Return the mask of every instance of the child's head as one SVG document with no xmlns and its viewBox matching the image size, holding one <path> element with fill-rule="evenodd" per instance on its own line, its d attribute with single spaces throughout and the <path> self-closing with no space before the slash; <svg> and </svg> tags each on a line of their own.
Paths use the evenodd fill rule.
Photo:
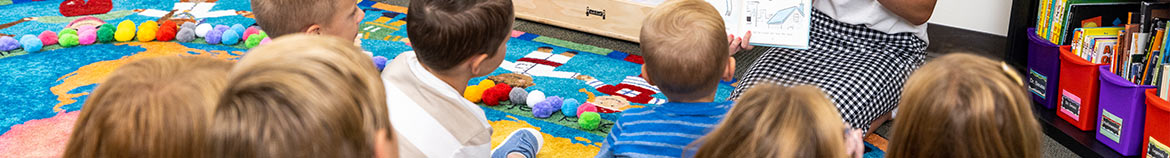
<svg viewBox="0 0 1170 158">
<path fill-rule="evenodd" d="M 362 53 L 358 48 L 340 39 L 315 37 L 308 35 L 295 35 L 275 40 L 271 43 L 254 49 L 241 59 L 229 76 L 229 83 L 215 111 L 215 122 L 210 131 L 209 147 L 213 157 L 372 157 L 376 154 L 389 156 L 394 147 L 385 145 L 393 138 L 389 132 L 390 127 L 385 90 L 370 57 Z"/>
<path fill-rule="evenodd" d="M 274 39 L 288 34 L 301 33 L 328 35 L 347 40 L 355 39 L 358 32 L 358 24 L 365 16 L 364 12 L 356 6 L 356 1 L 352 0 L 251 0 L 252 9 L 254 13 L 257 23 L 268 35 Z"/>
<path fill-rule="evenodd" d="M 731 109 L 724 120 L 710 133 L 700 139 L 695 145 L 700 145 L 694 157 L 842 157 L 846 157 L 845 136 L 845 125 L 833 104 L 819 88 L 809 86 L 784 87 L 773 84 L 762 84 L 748 90 L 738 102 Z"/>
<path fill-rule="evenodd" d="M 505 49 L 505 44 L 509 36 L 514 18 L 513 7 L 511 0 L 411 0 L 406 18 L 407 32 L 413 48 L 422 64 L 433 71 L 446 72 L 469 72 L 475 76 L 487 75 L 496 69 L 503 60 Z"/>
<path fill-rule="evenodd" d="M 1016 73 L 1006 66 L 986 58 L 968 54 L 955 53 L 934 59 L 916 71 L 907 81 L 901 98 L 898 117 L 893 125 L 891 145 L 888 156 L 895 157 L 1040 157 L 1040 140 L 1042 136 L 1037 122 L 1033 116 L 1029 100 Z"/>
<path fill-rule="evenodd" d="M 660 5 L 649 14 L 643 22 L 640 36 L 641 46 L 645 63 L 643 69 L 646 78 L 652 83 L 658 86 L 670 101 L 690 101 L 713 97 L 720 79 L 729 67 L 730 59 L 726 33 L 723 21 L 717 10 L 706 2 L 699 0 L 677 0 L 666 2 Z"/>
<path fill-rule="evenodd" d="M 64 153 L 64 157 L 202 157 L 206 128 L 211 120 L 211 113 L 220 93 L 226 87 L 228 71 L 233 64 L 225 60 L 201 57 L 169 56 L 135 61 L 122 66 L 113 72 L 93 93 L 85 103 Z"/>
</svg>

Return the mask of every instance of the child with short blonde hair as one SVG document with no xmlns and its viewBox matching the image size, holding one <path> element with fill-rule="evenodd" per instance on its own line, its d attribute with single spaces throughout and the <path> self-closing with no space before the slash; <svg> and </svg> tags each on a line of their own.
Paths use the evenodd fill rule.
<svg viewBox="0 0 1170 158">
<path fill-rule="evenodd" d="M 908 79 L 900 103 L 899 115 L 893 124 L 890 147 L 887 156 L 896 158 L 909 157 L 950 157 L 954 158 L 977 157 L 1005 157 L 1028 158 L 1042 157 L 1040 148 L 1042 136 L 1038 123 L 1033 116 L 1031 102 L 1026 94 L 1019 77 L 1014 70 L 1003 64 L 983 57 L 967 54 L 955 53 L 934 59 L 923 66 Z"/>
<path fill-rule="evenodd" d="M 642 70 L 647 82 L 657 86 L 667 98 L 667 103 L 656 106 L 626 110 L 615 123 L 596 157 L 679 157 L 685 146 L 706 133 L 710 128 L 715 126 L 732 105 L 726 101 L 716 101 L 715 95 L 720 79 L 729 79 L 734 66 L 729 56 L 724 23 L 717 10 L 706 2 L 699 0 L 675 0 L 665 2 L 653 10 L 644 20 L 640 37 L 644 60 Z"/>
<path fill-rule="evenodd" d="M 355 40 L 359 29 L 358 24 L 365 16 L 364 12 L 357 5 L 358 1 L 350 0 L 251 0 L 251 6 L 254 13 L 257 24 L 273 39 L 286 35 L 300 33 L 331 36 L 347 40 Z"/>
<path fill-rule="evenodd" d="M 226 87 L 228 71 L 233 64 L 225 60 L 201 57 L 168 56 L 134 61 L 117 69 L 101 84 L 95 90 L 85 103 L 68 142 L 63 157 L 202 157 L 205 152 L 203 144 L 206 134 L 206 129 L 210 124 L 212 111 L 220 93 Z"/>
<path fill-rule="evenodd" d="M 811 157 L 842 158 L 851 155 L 860 156 L 862 147 L 859 130 L 843 133 L 847 128 L 834 105 L 819 88 L 810 86 L 785 87 L 773 84 L 761 84 L 748 90 L 744 95 L 728 113 L 726 118 L 713 131 L 699 139 L 694 145 L 700 146 L 693 156 L 699 158 L 734 157 Z"/>
<path fill-rule="evenodd" d="M 236 67 L 231 70 L 229 86 L 223 95 L 215 112 L 215 123 L 212 127 L 209 141 L 210 157 L 394 157 L 395 149 L 386 107 L 386 95 L 371 59 L 347 41 L 324 36 L 293 35 L 276 39 L 272 43 L 255 48 L 240 60 Z"/>
</svg>

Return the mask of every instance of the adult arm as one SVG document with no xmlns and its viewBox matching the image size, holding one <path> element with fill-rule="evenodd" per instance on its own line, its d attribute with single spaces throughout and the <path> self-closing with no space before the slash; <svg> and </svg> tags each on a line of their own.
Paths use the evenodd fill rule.
<svg viewBox="0 0 1170 158">
<path fill-rule="evenodd" d="M 920 25 L 926 23 L 930 18 L 934 9 L 937 0 L 876 0 L 880 3 L 888 10 L 905 19 L 916 25 Z"/>
</svg>

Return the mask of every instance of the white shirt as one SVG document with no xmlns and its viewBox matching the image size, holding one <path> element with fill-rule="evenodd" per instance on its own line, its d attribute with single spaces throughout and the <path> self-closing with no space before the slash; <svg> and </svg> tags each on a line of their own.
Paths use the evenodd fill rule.
<svg viewBox="0 0 1170 158">
<path fill-rule="evenodd" d="M 918 37 L 924 41 L 929 41 L 926 32 L 927 27 L 925 24 L 921 25 L 915 25 L 885 8 L 876 0 L 814 0 L 813 7 L 833 18 L 838 21 L 851 24 L 862 24 L 871 29 L 887 33 L 899 33 L 908 32 L 913 33 Z"/>
<path fill-rule="evenodd" d="M 388 63 L 382 74 L 382 79 L 386 88 L 389 114 L 391 123 L 399 140 L 400 157 L 485 157 L 490 155 L 490 144 L 491 128 L 482 109 L 478 106 L 463 98 L 456 90 L 428 71 L 422 66 L 413 52 L 404 52 Z"/>
</svg>

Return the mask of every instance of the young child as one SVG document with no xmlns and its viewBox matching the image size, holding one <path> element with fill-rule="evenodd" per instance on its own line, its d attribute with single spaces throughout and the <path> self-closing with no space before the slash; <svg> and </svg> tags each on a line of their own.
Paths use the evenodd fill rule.
<svg viewBox="0 0 1170 158">
<path fill-rule="evenodd" d="M 890 146 L 887 156 L 896 158 L 907 157 L 951 157 L 955 158 L 978 157 L 1006 157 L 1033 158 L 1042 156 L 1040 148 L 1042 136 L 1038 123 L 1033 116 L 1029 100 L 1022 85 L 1023 83 L 1013 69 L 998 62 L 983 57 L 967 54 L 955 53 L 934 59 L 915 71 L 908 80 L 901 100 L 899 114 L 893 125 Z"/>
<path fill-rule="evenodd" d="M 656 85 L 667 98 L 667 103 L 656 106 L 628 110 L 615 122 L 597 157 L 678 157 L 682 155 L 683 148 L 706 133 L 720 120 L 730 107 L 730 102 L 722 101 L 715 101 L 715 95 L 720 78 L 731 78 L 723 72 L 733 71 L 728 51 L 726 35 L 723 21 L 714 7 L 702 0 L 676 0 L 666 2 L 660 5 L 647 16 L 643 23 L 640 36 L 645 63 L 642 69 L 644 76 L 650 84 Z"/>
<path fill-rule="evenodd" d="M 863 151 L 863 147 L 860 130 L 845 130 L 850 132 L 841 133 L 847 127 L 833 104 L 819 88 L 810 86 L 784 87 L 773 84 L 761 84 L 748 90 L 735 106 L 727 113 L 727 117 L 713 131 L 699 139 L 694 145 L 700 146 L 693 156 L 699 158 L 736 157 L 824 157 L 829 158 L 860 157 Z"/>
<path fill-rule="evenodd" d="M 257 24 L 273 39 L 289 34 L 300 33 L 319 35 L 326 35 L 347 40 L 355 40 L 359 29 L 358 25 L 365 16 L 365 13 L 357 6 L 357 2 L 353 0 L 251 0 L 251 4 Z"/>
<path fill-rule="evenodd" d="M 334 38 L 308 35 L 293 35 L 276 39 L 270 44 L 258 47 L 244 56 L 230 72 L 228 85 L 216 109 L 208 145 L 210 157 L 396 157 L 386 106 L 385 93 L 371 59 L 347 41 Z"/>
<path fill-rule="evenodd" d="M 206 136 L 206 129 L 211 119 L 211 113 L 220 93 L 226 87 L 228 71 L 233 64 L 225 60 L 201 57 L 168 56 L 130 62 L 116 70 L 96 89 L 85 103 L 68 142 L 63 156 L 68 158 L 87 157 L 204 157 L 203 143 Z"/>
<path fill-rule="evenodd" d="M 389 98 L 395 102 L 389 106 L 391 120 L 399 137 L 400 157 L 480 157 L 490 155 L 497 157 L 509 156 L 534 157 L 540 147 L 542 135 L 534 129 L 517 130 L 494 151 L 490 147 L 492 130 L 482 109 L 464 98 L 462 94 L 470 78 L 488 75 L 499 67 L 505 56 L 505 46 L 514 20 L 512 0 L 411 0 L 406 18 L 407 32 L 412 42 L 413 52 L 404 52 L 388 63 L 382 75 Z"/>
</svg>

